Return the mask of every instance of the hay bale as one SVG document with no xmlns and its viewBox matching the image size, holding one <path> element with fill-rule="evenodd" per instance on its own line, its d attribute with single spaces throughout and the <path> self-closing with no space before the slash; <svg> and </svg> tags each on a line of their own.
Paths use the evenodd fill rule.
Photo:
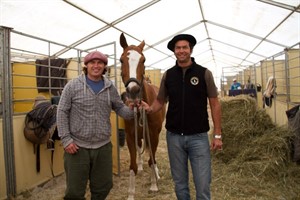
<svg viewBox="0 0 300 200">
<path fill-rule="evenodd" d="M 242 96 L 238 96 L 221 99 L 222 113 L 223 151 L 213 151 L 212 156 L 212 171 L 213 175 L 212 186 L 212 192 L 215 199 L 228 199 L 232 200 L 249 199 L 282 199 L 300 199 L 300 166 L 290 160 L 291 147 L 290 143 L 293 133 L 286 127 L 280 127 L 274 124 L 271 119 L 265 111 L 257 107 L 255 99 L 247 96 Z"/>
<path fill-rule="evenodd" d="M 290 148 L 289 139 L 292 133 L 286 128 L 276 126 L 272 121 L 265 111 L 258 108 L 255 99 L 248 96 L 239 96 L 226 98 L 221 100 L 222 110 L 222 119 L 223 145 L 223 151 L 216 154 L 216 158 L 220 159 L 229 165 L 232 171 L 238 172 L 244 176 L 252 176 L 273 178 L 279 176 L 290 160 Z"/>
<path fill-rule="evenodd" d="M 253 139 L 247 147 L 239 153 L 238 157 L 230 163 L 232 170 L 238 171 L 243 176 L 254 176 L 257 178 L 271 180 L 280 177 L 282 173 L 287 171 L 287 167 L 290 160 L 290 154 L 287 152 L 290 152 L 290 147 L 285 137 L 280 134 L 285 130 L 281 128 L 267 130 L 265 134 L 259 137 Z"/>
</svg>

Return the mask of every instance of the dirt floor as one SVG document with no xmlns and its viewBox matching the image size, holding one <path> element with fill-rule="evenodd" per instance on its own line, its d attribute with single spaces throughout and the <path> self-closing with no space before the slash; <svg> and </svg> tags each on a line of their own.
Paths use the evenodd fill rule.
<svg viewBox="0 0 300 200">
<path fill-rule="evenodd" d="M 293 186 L 292 182 L 287 181 L 286 185 L 278 185 L 276 180 L 269 182 L 257 179 L 257 177 L 241 178 L 238 173 L 234 173 L 223 163 L 216 159 L 214 153 L 212 153 L 212 173 L 213 173 L 211 189 L 212 193 L 212 200 L 300 200 L 300 193 L 297 181 L 295 186 Z M 164 131 L 161 132 L 157 156 L 157 162 L 161 179 L 158 182 L 159 192 L 150 192 L 150 174 L 151 170 L 147 165 L 147 153 L 144 157 L 144 170 L 136 176 L 136 191 L 135 200 L 160 200 L 165 199 L 172 200 L 176 199 L 174 188 L 170 172 Z M 59 200 L 63 199 L 65 187 L 65 176 L 63 174 L 40 186 L 35 188 L 31 191 L 26 192 L 20 195 L 15 199 L 19 200 Z M 120 149 L 120 175 L 113 177 L 114 186 L 106 200 L 126 200 L 128 195 L 129 171 L 129 155 L 126 143 L 125 146 Z M 191 179 L 190 184 L 192 200 L 195 200 L 195 193 L 192 180 Z M 91 199 L 87 188 L 87 200 Z M 299 172 L 298 168 L 295 172 Z"/>
<path fill-rule="evenodd" d="M 135 198 L 136 200 L 143 199 L 151 199 L 155 200 L 168 199 L 176 199 L 175 194 L 173 189 L 173 185 L 169 169 L 169 165 L 167 155 L 166 145 L 165 138 L 165 133 L 162 133 L 158 149 L 157 156 L 157 160 L 159 169 L 159 173 L 161 178 L 158 183 L 159 191 L 157 192 L 149 192 L 150 184 L 150 174 L 151 170 L 147 164 L 148 157 L 148 153 L 144 153 L 144 170 L 141 172 L 139 172 L 136 178 L 136 193 Z M 26 192 L 20 195 L 15 199 L 20 200 L 59 200 L 63 199 L 65 187 L 65 176 L 63 173 L 62 175 L 54 178 L 50 181 L 39 187 L 35 188 L 31 191 Z M 128 149 L 125 142 L 125 146 L 120 148 L 120 175 L 114 175 L 113 180 L 114 185 L 107 199 L 108 200 L 122 200 L 127 199 L 128 192 L 129 174 L 129 154 Z M 87 199 L 90 199 L 89 191 L 87 188 Z"/>
<path fill-rule="evenodd" d="M 246 130 L 250 129 L 255 132 L 259 130 L 252 130 L 253 126 L 248 126 L 248 118 L 244 119 L 247 125 L 244 129 L 240 126 L 230 126 L 233 117 L 238 113 L 247 112 L 252 109 L 246 109 L 242 112 L 238 108 L 237 113 L 233 113 L 231 104 L 227 113 L 234 115 L 223 119 L 224 124 L 229 126 L 229 130 L 224 127 L 223 151 L 211 152 L 212 162 L 212 175 L 211 192 L 212 200 L 300 200 L 300 163 L 294 163 L 289 160 L 287 155 L 281 158 L 285 161 L 276 160 L 280 152 L 279 144 L 285 144 L 283 138 L 277 137 L 275 133 L 283 134 L 284 129 L 270 129 L 272 133 L 268 135 L 266 140 L 261 136 L 253 141 L 264 141 L 260 146 L 258 144 L 251 146 L 248 140 L 244 141 L 246 137 L 242 140 L 236 140 L 238 134 L 241 130 Z M 165 199 L 172 200 L 176 199 L 174 191 L 174 187 L 171 176 L 165 139 L 166 134 L 164 129 L 160 135 L 160 140 L 156 158 L 160 176 L 158 183 L 159 192 L 150 192 L 150 177 L 151 169 L 147 166 L 148 154 L 144 153 L 144 171 L 138 173 L 136 177 L 136 189 L 135 200 L 160 200 Z M 59 200 L 63 199 L 65 188 L 65 176 L 63 174 L 38 187 L 37 187 L 18 196 L 16 200 Z M 113 177 L 113 188 L 108 196 L 107 200 L 126 200 L 128 195 L 129 175 L 129 153 L 125 142 L 125 146 L 120 149 L 120 174 Z M 195 192 L 191 174 L 190 179 L 191 200 L 195 200 Z M 263 150 L 254 151 L 258 146 L 268 150 L 262 155 L 258 153 Z M 233 156 L 235 152 L 245 152 L 237 157 Z M 87 189 L 86 198 L 90 199 L 89 189 Z M 231 158 L 230 162 L 225 162 L 223 158 Z M 265 118 L 261 122 L 265 127 L 266 122 Z M 240 122 L 244 116 L 240 117 L 236 117 Z M 226 133 L 228 138 L 233 135 L 232 139 L 226 139 Z M 245 131 L 241 134 L 245 136 Z M 272 141 L 274 143 L 266 143 Z M 233 142 L 238 141 L 238 143 Z"/>
</svg>

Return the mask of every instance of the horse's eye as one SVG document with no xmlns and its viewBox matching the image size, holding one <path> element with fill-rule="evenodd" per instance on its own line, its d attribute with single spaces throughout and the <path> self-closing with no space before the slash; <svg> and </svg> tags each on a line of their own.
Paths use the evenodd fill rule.
<svg viewBox="0 0 300 200">
<path fill-rule="evenodd" d="M 120 60 L 120 63 L 123 63 L 122 59 L 120 58 L 119 62 Z"/>
</svg>

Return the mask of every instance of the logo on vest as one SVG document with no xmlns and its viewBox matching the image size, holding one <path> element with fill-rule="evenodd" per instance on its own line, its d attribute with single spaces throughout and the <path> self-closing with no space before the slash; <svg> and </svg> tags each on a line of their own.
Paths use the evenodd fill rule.
<svg viewBox="0 0 300 200">
<path fill-rule="evenodd" d="M 190 80 L 191 84 L 194 85 L 198 85 L 199 81 L 198 77 L 192 77 Z"/>
</svg>

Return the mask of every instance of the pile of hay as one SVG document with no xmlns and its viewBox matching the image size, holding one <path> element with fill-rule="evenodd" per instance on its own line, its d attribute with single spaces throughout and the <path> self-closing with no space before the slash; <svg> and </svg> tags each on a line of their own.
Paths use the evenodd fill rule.
<svg viewBox="0 0 300 200">
<path fill-rule="evenodd" d="M 235 199 L 254 197 L 259 197 L 265 199 L 271 199 L 275 197 L 286 199 L 287 195 L 291 195 L 287 199 L 299 198 L 300 167 L 291 161 L 291 148 L 290 141 L 293 133 L 286 127 L 280 127 L 274 124 L 268 114 L 263 110 L 258 108 L 255 99 L 248 96 L 237 96 L 235 97 L 228 97 L 221 100 L 222 110 L 223 151 L 219 151 L 213 154 L 213 174 L 216 176 L 213 179 L 213 185 L 219 185 L 223 181 L 223 197 L 227 195 L 231 199 Z M 287 182 L 294 185 L 287 186 Z"/>
</svg>

